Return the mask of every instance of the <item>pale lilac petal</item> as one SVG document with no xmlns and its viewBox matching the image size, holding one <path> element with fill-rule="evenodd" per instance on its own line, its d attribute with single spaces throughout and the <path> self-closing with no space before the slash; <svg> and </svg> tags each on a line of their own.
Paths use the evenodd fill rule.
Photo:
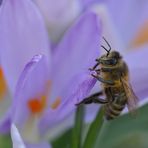
<svg viewBox="0 0 148 148">
<path fill-rule="evenodd" d="M 5 0 L 1 6 L 0 15 L 0 49 L 1 63 L 3 67 L 7 81 L 12 92 L 14 92 L 16 82 L 27 61 L 31 59 L 33 55 L 38 54 L 44 54 L 49 56 L 49 42 L 45 28 L 42 18 L 40 14 L 34 5 L 30 0 Z"/>
<path fill-rule="evenodd" d="M 80 0 L 81 4 L 82 5 L 83 9 L 90 8 L 93 4 L 101 2 L 102 0 Z M 103 1 L 105 1 L 103 0 Z"/>
<path fill-rule="evenodd" d="M 147 60 L 148 50 L 148 46 L 145 46 L 145 47 L 135 50 L 132 52 L 127 54 L 124 58 L 126 61 L 129 67 L 131 82 L 131 83 L 136 94 L 139 98 L 140 100 L 146 98 L 148 95 L 148 67 Z"/>
<path fill-rule="evenodd" d="M 13 146 L 13 148 L 51 148 L 51 146 L 47 143 L 49 142 L 42 142 L 35 144 L 36 143 L 32 144 L 28 143 L 23 141 L 23 140 L 16 126 L 14 125 L 16 124 L 12 124 L 11 127 L 11 134 Z"/>
<path fill-rule="evenodd" d="M 99 56 L 100 44 L 101 31 L 101 27 L 99 19 L 95 13 L 91 12 L 88 12 L 81 16 L 80 19 L 68 30 L 63 39 L 57 48 L 54 56 L 53 75 L 53 81 L 54 79 L 53 86 L 53 91 L 52 89 L 53 95 L 54 96 L 50 98 L 53 98 L 58 97 L 54 94 L 62 96 L 61 95 L 61 91 L 75 75 L 87 70 L 94 65 L 95 61 L 95 59 Z M 58 90 L 57 88 L 58 85 Z"/>
<path fill-rule="evenodd" d="M 111 17 L 115 23 L 116 24 L 116 28 L 120 31 L 120 33 L 122 36 L 123 41 L 127 46 L 127 42 L 128 44 L 134 36 L 139 26 L 139 25 L 143 24 L 144 20 L 147 19 L 148 19 L 148 12 L 147 14 L 148 6 L 148 1 L 142 0 L 141 1 L 135 0 L 123 0 L 121 5 L 121 1 L 115 0 L 106 0 L 106 3 L 108 7 Z"/>
<path fill-rule="evenodd" d="M 120 34 L 119 33 L 117 28 L 114 22 L 111 17 L 111 15 L 106 6 L 107 5 L 101 4 L 96 4 L 91 7 L 92 11 L 94 11 L 100 18 L 100 20 L 102 24 L 102 33 L 103 35 L 109 43 L 111 45 L 112 49 L 120 51 L 124 51 L 122 50 L 125 49 L 125 45 L 124 45 Z M 100 43 L 106 47 L 107 46 L 103 39 L 102 38 L 102 43 Z M 102 47 L 101 49 L 101 54 L 106 52 Z"/>
<path fill-rule="evenodd" d="M 13 148 L 27 148 L 24 143 L 22 139 L 18 130 L 14 124 L 12 124 L 11 127 L 11 135 L 13 146 Z"/>
<path fill-rule="evenodd" d="M 84 74 L 81 74 L 75 77 L 70 81 L 68 86 L 67 86 L 65 90 L 67 90 L 67 93 L 65 97 L 66 98 L 63 102 L 58 109 L 60 114 L 62 115 L 59 117 L 63 118 L 66 114 L 67 116 L 67 113 L 71 111 L 77 106 L 74 105 L 78 103 L 87 96 L 90 91 L 93 87 L 96 81 L 97 80 L 92 77 L 92 76 L 87 73 L 82 73 Z"/>
<path fill-rule="evenodd" d="M 7 112 L 0 121 L 0 132 L 1 134 L 5 134 L 10 132 L 11 121 L 12 111 L 10 108 L 8 112 L 7 110 Z"/>
<path fill-rule="evenodd" d="M 13 114 L 12 119 L 15 124 L 21 129 L 26 122 L 30 116 L 31 115 L 31 111 L 28 106 L 28 101 L 31 99 L 40 97 L 40 95 L 44 95 L 44 94 L 47 89 L 46 90 L 46 85 L 48 82 L 49 71 L 46 59 L 46 57 L 41 55 L 37 55 L 27 64 L 22 73 L 18 81 L 16 89 L 16 93 L 14 97 L 13 106 Z"/>
<path fill-rule="evenodd" d="M 2 98 L 0 98 L 0 120 L 8 110 L 9 107 L 10 107 L 11 103 L 10 95 L 9 92 L 7 90 L 4 92 L 4 95 L 3 94 L 2 95 L 0 94 L 0 97 L 2 97 Z M 0 80 L 1 83 L 1 80 Z M 2 87 L 2 86 L 1 87 Z M 7 88 L 6 88 L 7 89 Z M 1 92 L 0 92 L 1 93 Z"/>
<path fill-rule="evenodd" d="M 37 5 L 41 11 L 46 21 L 47 26 L 48 28 L 49 34 L 53 42 L 57 42 L 61 37 L 65 31 L 71 24 L 79 14 L 81 9 L 79 4 L 79 0 L 61 0 L 63 1 L 55 0 L 34 0 L 34 1 Z"/>
<path fill-rule="evenodd" d="M 90 6 L 94 1 L 95 3 L 95 0 L 80 0 L 84 8 L 86 8 Z"/>
<path fill-rule="evenodd" d="M 86 97 L 87 96 L 94 85 L 96 81 L 94 78 L 87 73 L 83 73 L 73 78 L 73 80 L 69 82 L 69 84 L 65 89 L 66 92 L 67 90 L 67 96 L 66 94 L 65 99 L 61 99 L 64 100 L 60 106 L 56 109 L 54 110 L 50 110 L 45 113 L 41 120 L 40 126 L 41 132 L 42 133 L 47 132 L 47 129 L 53 126 L 54 126 L 67 117 L 76 109 L 76 104 Z"/>
</svg>

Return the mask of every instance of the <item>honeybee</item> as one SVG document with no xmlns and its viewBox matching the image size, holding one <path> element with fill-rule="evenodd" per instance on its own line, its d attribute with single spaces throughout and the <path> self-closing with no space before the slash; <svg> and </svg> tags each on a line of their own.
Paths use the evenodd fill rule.
<svg viewBox="0 0 148 148">
<path fill-rule="evenodd" d="M 138 99 L 133 90 L 131 85 L 129 81 L 129 72 L 128 67 L 127 65 L 118 51 L 111 51 L 111 46 L 103 36 L 104 41 L 106 42 L 109 47 L 109 50 L 102 45 L 100 46 L 106 50 L 107 54 L 102 55 L 100 58 L 96 59 L 96 63 L 93 68 L 90 68 L 90 70 L 95 72 L 96 73 L 91 75 L 101 82 L 102 87 L 102 91 L 94 94 L 84 99 L 76 105 L 78 106 L 82 104 L 98 103 L 104 105 L 105 116 L 107 120 L 110 120 L 115 118 L 120 115 L 120 114 L 127 104 L 128 109 L 133 114 L 135 110 L 137 105 Z M 104 94 L 105 95 L 105 99 L 99 97 Z"/>
</svg>

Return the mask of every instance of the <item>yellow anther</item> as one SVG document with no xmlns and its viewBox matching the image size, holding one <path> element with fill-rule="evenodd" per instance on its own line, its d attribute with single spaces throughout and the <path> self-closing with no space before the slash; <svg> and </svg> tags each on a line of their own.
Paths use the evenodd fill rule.
<svg viewBox="0 0 148 148">
<path fill-rule="evenodd" d="M 137 34 L 131 44 L 132 49 L 133 48 L 138 47 L 147 43 L 148 43 L 148 21 L 146 21 L 140 28 Z"/>
<path fill-rule="evenodd" d="M 30 110 L 32 114 L 38 114 L 42 113 L 47 106 L 47 99 L 49 95 L 51 88 L 51 81 L 47 81 L 46 85 L 45 86 L 45 90 L 43 94 L 45 94 L 40 96 L 42 97 L 38 97 L 30 98 L 27 104 L 29 109 Z M 52 109 L 56 109 L 60 104 L 61 102 L 61 98 L 59 97 L 58 96 L 51 106 Z"/>
<path fill-rule="evenodd" d="M 58 96 L 51 106 L 52 109 L 56 109 L 61 103 L 61 98 L 59 97 Z"/>
</svg>

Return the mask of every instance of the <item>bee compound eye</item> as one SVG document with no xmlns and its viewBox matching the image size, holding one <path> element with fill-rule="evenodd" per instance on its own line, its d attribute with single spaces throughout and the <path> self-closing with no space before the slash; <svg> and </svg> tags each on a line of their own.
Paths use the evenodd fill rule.
<svg viewBox="0 0 148 148">
<path fill-rule="evenodd" d="M 109 59 L 107 62 L 108 65 L 115 65 L 117 62 L 117 60 L 115 59 Z"/>
</svg>

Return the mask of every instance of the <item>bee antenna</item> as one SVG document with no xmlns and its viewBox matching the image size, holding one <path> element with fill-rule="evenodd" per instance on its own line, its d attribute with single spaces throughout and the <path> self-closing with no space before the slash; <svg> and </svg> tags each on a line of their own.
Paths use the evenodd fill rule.
<svg viewBox="0 0 148 148">
<path fill-rule="evenodd" d="M 107 57 L 109 55 L 111 48 L 110 44 L 108 42 L 105 38 L 106 37 L 102 37 L 109 47 L 109 50 L 107 50 L 102 44 L 101 47 L 107 51 Z"/>
<path fill-rule="evenodd" d="M 106 50 L 107 53 L 109 53 L 109 52 L 102 44 L 101 47 Z"/>
</svg>

